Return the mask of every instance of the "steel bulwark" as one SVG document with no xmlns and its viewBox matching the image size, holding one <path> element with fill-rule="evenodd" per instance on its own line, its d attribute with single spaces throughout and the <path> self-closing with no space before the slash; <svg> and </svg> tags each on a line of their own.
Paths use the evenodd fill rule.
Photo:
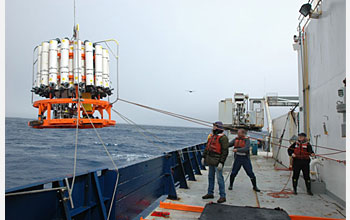
<svg viewBox="0 0 350 220">
<path fill-rule="evenodd" d="M 74 189 L 70 199 L 67 188 L 67 181 L 70 186 L 72 182 L 72 177 L 63 177 L 15 188 L 6 190 L 6 203 L 5 210 L 6 219 L 33 219 L 37 220 L 58 219 L 79 219 L 83 220 L 98 219 L 107 219 L 113 193 L 117 177 L 117 171 L 108 169 L 100 169 L 77 175 L 75 180 Z M 137 216 L 158 199 L 162 196 L 166 195 L 171 199 L 178 199 L 176 192 L 176 187 L 188 188 L 187 180 L 195 181 L 195 174 L 200 174 L 200 170 L 204 168 L 201 163 L 201 152 L 205 147 L 204 143 L 181 149 L 164 153 L 164 155 L 140 162 L 119 168 L 119 182 L 111 211 L 111 215 L 110 219 L 132 219 Z M 73 203 L 74 209 L 70 204 Z"/>
</svg>

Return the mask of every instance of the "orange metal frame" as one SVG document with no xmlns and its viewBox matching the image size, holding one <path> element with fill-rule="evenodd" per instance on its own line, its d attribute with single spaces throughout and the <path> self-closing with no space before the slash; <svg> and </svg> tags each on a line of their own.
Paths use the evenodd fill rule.
<svg viewBox="0 0 350 220">
<path fill-rule="evenodd" d="M 100 100 L 100 96 L 98 96 L 98 99 L 80 99 L 79 104 L 77 99 L 69 98 L 65 98 L 53 99 L 50 93 L 50 99 L 40 100 L 33 103 L 33 106 L 39 110 L 38 115 L 38 120 L 29 122 L 28 125 L 34 128 L 42 129 L 45 128 L 75 128 L 77 125 L 77 119 L 78 121 L 78 127 L 82 129 L 87 128 L 99 128 L 106 127 L 115 126 L 116 122 L 111 119 L 111 111 L 112 105 L 108 101 L 104 101 Z M 52 119 L 51 116 L 52 104 L 67 104 L 69 103 L 77 103 L 77 118 L 72 118 Z M 88 118 L 82 118 L 85 114 L 84 110 L 81 106 L 85 104 L 89 104 L 92 105 L 92 110 L 86 113 L 93 115 L 96 110 L 100 113 L 102 119 Z M 72 59 L 75 53 L 69 52 L 69 59 Z M 108 119 L 104 119 L 104 111 L 106 111 L 108 115 Z M 84 61 L 85 59 L 85 53 L 82 53 L 81 56 Z M 78 96 L 78 86 L 75 89 L 76 96 Z M 73 75 L 69 75 L 69 79 L 73 81 Z M 82 81 L 86 80 L 86 76 L 82 76 Z M 60 57 L 62 53 L 58 53 L 58 57 Z M 43 118 L 46 111 L 46 119 Z M 58 74 L 58 80 L 60 77 Z M 95 56 L 92 57 L 95 59 Z"/>
<path fill-rule="evenodd" d="M 79 128 L 91 128 L 93 127 L 91 123 L 93 123 L 94 127 L 99 128 L 113 126 L 117 123 L 113 120 L 111 120 L 111 111 L 112 105 L 107 101 L 98 100 L 92 99 L 80 99 L 80 106 L 77 99 L 67 98 L 61 98 L 59 99 L 50 99 L 40 100 L 33 103 L 33 106 L 39 110 L 38 115 L 38 120 L 42 123 L 33 125 L 32 126 L 29 122 L 28 125 L 38 129 L 47 128 L 75 128 L 77 125 L 77 119 Z M 66 104 L 69 103 L 77 103 L 77 110 L 78 118 L 72 118 L 52 119 L 51 114 L 52 104 Z M 86 118 L 81 118 L 84 112 L 82 106 L 81 105 L 85 104 L 92 104 L 92 111 L 88 113 L 92 114 L 97 110 L 100 114 L 102 119 Z M 103 114 L 104 109 L 108 115 L 108 119 L 103 118 L 104 112 Z M 46 111 L 47 114 L 45 119 L 42 118 Z"/>
</svg>

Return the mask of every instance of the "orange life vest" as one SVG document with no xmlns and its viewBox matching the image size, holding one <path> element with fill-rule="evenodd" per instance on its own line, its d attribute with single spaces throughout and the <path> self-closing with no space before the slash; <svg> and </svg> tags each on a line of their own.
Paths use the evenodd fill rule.
<svg viewBox="0 0 350 220">
<path fill-rule="evenodd" d="M 246 137 L 242 138 L 239 138 L 237 137 L 234 142 L 234 147 L 237 148 L 244 148 L 246 144 L 246 139 L 247 139 Z"/>
<path fill-rule="evenodd" d="M 209 135 L 207 144 L 206 149 L 209 151 L 214 152 L 220 154 L 221 154 L 221 145 L 219 141 L 222 136 L 224 135 L 222 132 L 221 134 L 215 135 L 211 134 Z"/>
<path fill-rule="evenodd" d="M 301 143 L 297 141 L 296 144 L 294 151 L 295 156 L 297 156 L 294 158 L 301 159 L 309 159 L 309 155 L 311 154 L 307 151 L 308 142 L 302 143 Z"/>
</svg>

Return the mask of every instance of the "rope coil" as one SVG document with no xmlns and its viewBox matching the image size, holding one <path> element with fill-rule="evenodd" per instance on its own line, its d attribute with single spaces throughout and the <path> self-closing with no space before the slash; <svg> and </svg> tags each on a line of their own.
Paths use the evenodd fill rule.
<svg viewBox="0 0 350 220">
<path fill-rule="evenodd" d="M 291 171 L 287 181 L 284 185 L 282 189 L 280 190 L 282 191 L 277 192 L 273 192 L 267 193 L 267 195 L 272 197 L 275 198 L 289 198 L 288 194 L 289 195 L 294 193 L 290 190 L 288 190 L 286 189 L 289 182 L 291 178 L 292 174 L 292 173 Z"/>
</svg>

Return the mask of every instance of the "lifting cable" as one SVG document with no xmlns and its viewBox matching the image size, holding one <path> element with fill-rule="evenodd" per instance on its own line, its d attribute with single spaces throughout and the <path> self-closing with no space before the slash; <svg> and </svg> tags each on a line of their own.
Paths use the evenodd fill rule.
<svg viewBox="0 0 350 220">
<path fill-rule="evenodd" d="M 74 163 L 73 170 L 73 177 L 71 187 L 69 187 L 69 183 L 67 178 L 65 179 L 66 181 L 66 185 L 68 185 L 61 190 L 66 189 L 68 190 L 69 198 L 71 205 L 72 209 L 74 206 L 72 198 L 72 194 L 74 187 L 76 177 L 77 159 L 78 142 L 79 120 L 79 111 L 81 107 L 88 118 L 97 136 L 104 148 L 114 167 L 117 174 L 116 182 L 114 188 L 113 194 L 111 200 L 111 202 L 108 213 L 107 220 L 109 220 L 117 188 L 119 180 L 119 171 L 111 155 L 102 139 L 90 117 L 85 108 L 81 103 L 80 96 L 80 91 L 78 88 L 77 91 L 77 117 L 76 123 L 75 142 Z M 74 33 L 73 38 L 76 38 L 76 6 L 76 2 L 77 1 L 73 0 L 74 5 L 73 9 L 74 29 Z M 56 188 L 51 188 L 53 189 L 48 189 L 38 190 L 36 191 L 52 190 L 56 190 Z M 118 72 L 118 58 L 117 60 L 117 74 Z M 109 45 L 105 42 L 106 46 L 110 49 Z M 115 55 L 111 49 L 112 54 L 115 56 Z M 78 80 L 78 84 L 80 84 L 79 79 Z M 119 81 L 118 77 L 116 81 Z M 119 97 L 119 92 L 118 95 Z"/>
<path fill-rule="evenodd" d="M 117 100 L 151 110 L 174 117 L 191 122 L 205 126 L 210 127 L 212 126 L 212 123 L 207 121 L 202 120 L 174 113 L 151 107 L 133 102 L 118 98 Z M 287 181 L 279 192 L 273 192 L 266 194 L 275 198 L 289 198 L 288 194 L 289 195 L 294 193 L 290 190 L 286 190 L 287 186 L 290 181 L 292 174 L 291 170 Z M 346 160 L 339 160 L 323 156 L 326 155 L 330 155 L 343 153 L 347 151 L 321 146 L 316 146 L 318 147 L 330 150 L 336 151 L 336 152 L 321 154 L 317 154 L 316 156 L 329 160 L 335 161 L 337 162 L 346 164 Z M 280 138 L 274 137 L 268 137 L 274 139 L 279 139 L 279 145 L 275 144 L 276 143 L 271 142 L 272 145 L 277 145 L 280 151 L 280 147 L 286 148 L 290 148 L 281 144 L 283 140 L 290 141 L 283 138 L 288 118 L 289 118 L 289 114 L 288 114 L 284 128 L 283 132 Z M 122 115 L 115 110 L 111 109 L 116 113 L 124 120 L 128 123 L 132 123 L 133 125 L 138 126 L 135 122 Z M 239 129 L 231 128 L 224 126 L 227 130 L 234 131 Z M 228 173 L 224 181 L 226 182 L 232 171 Z M 249 137 L 252 139 L 259 140 L 258 138 Z M 147 132 L 149 133 L 153 136 L 152 132 Z M 268 135 L 262 135 L 266 137 Z M 141 129 L 146 130 L 141 127 Z M 257 133 L 260 135 L 262 133 Z"/>
<path fill-rule="evenodd" d="M 201 120 L 194 118 L 174 113 L 158 109 L 140 104 L 128 101 L 122 99 L 118 99 L 121 101 L 151 110 L 171 116 L 179 118 L 188 121 L 203 125 L 208 127 L 212 127 L 212 123 L 207 121 Z M 289 198 L 288 194 L 289 195 L 294 193 L 290 190 L 286 190 L 287 186 L 290 181 L 292 175 L 292 171 L 290 171 L 290 174 L 287 181 L 284 185 L 281 191 L 268 193 L 267 195 L 271 196 L 275 198 Z M 346 161 L 344 160 L 338 160 L 331 158 L 323 156 L 326 155 L 331 155 L 346 152 L 341 150 L 330 148 L 322 147 L 321 145 L 321 148 L 330 149 L 328 150 L 338 151 L 336 152 L 329 153 L 323 154 L 316 154 L 318 155 L 315 155 L 328 160 L 332 160 L 340 163 L 344 163 L 345 165 Z M 272 142 L 273 143 L 270 144 L 279 146 L 279 151 L 281 147 L 288 148 L 290 148 L 289 147 L 282 145 L 282 141 L 287 139 L 283 139 L 287 122 L 289 115 L 288 115 L 284 128 L 283 132 L 280 138 L 278 138 L 279 140 L 279 145 L 276 144 Z M 118 112 L 116 110 L 112 109 L 114 112 L 118 114 L 121 118 L 129 123 L 131 123 L 136 126 L 138 126 L 136 123 L 122 115 Z M 234 128 L 229 128 L 226 126 L 223 127 L 225 128 L 232 131 L 239 130 Z M 231 170 L 227 175 L 224 181 L 226 182 L 232 171 L 232 168 Z M 252 139 L 259 140 L 258 138 L 249 137 Z M 149 133 L 153 136 L 152 132 L 147 132 Z M 272 138 L 277 139 L 277 137 L 269 137 Z M 141 127 L 142 129 L 146 131 L 146 130 Z M 157 139 L 159 139 L 158 136 Z"/>
<path fill-rule="evenodd" d="M 140 126 L 133 121 L 122 114 L 114 109 L 112 109 L 116 114 L 128 124 L 134 126 L 140 130 L 137 130 L 137 132 L 143 136 L 149 141 L 153 144 L 156 145 L 157 145 L 150 137 L 146 135 L 146 132 L 150 134 L 150 136 L 152 136 L 159 141 L 167 144 L 166 142 L 162 140 L 154 134 L 150 132 L 146 129 Z"/>
<path fill-rule="evenodd" d="M 208 127 L 212 127 L 212 124 L 214 123 L 206 121 L 190 117 L 179 114 L 174 113 L 167 111 L 166 111 L 159 109 L 144 105 L 129 101 L 122 99 L 119 98 L 118 100 L 119 100 L 126 103 L 134 105 L 151 110 L 164 114 L 171 116 L 188 121 L 198 124 Z"/>
<path fill-rule="evenodd" d="M 316 147 L 330 150 L 342 152 L 346 152 L 345 150 L 341 150 L 334 148 L 324 147 L 326 146 L 315 145 L 310 143 L 310 145 Z M 258 132 L 250 131 L 250 133 L 261 135 L 265 137 L 269 136 L 268 135 L 262 134 Z M 267 137 L 269 138 L 281 140 L 280 139 L 279 137 Z M 291 140 L 285 139 L 282 138 L 282 140 L 286 141 L 290 141 Z"/>
<path fill-rule="evenodd" d="M 160 145 L 158 146 L 162 147 L 160 144 L 156 143 L 152 140 L 151 141 L 150 136 L 154 137 L 156 139 L 161 142 L 170 147 L 172 147 L 170 143 L 164 140 L 157 136 L 153 133 L 139 125 L 129 118 L 112 108 L 112 112 L 113 111 L 121 118 L 127 123 L 136 127 L 140 129 L 139 130 L 138 132 L 142 135 L 148 140 L 155 145 Z M 202 152 L 202 150 L 199 150 L 195 149 L 197 150 L 185 151 L 189 153 L 191 152 L 193 153 Z M 181 150 L 178 150 L 179 154 L 183 154 Z M 146 133 L 150 134 L 149 135 L 148 137 Z M 140 131 L 143 130 L 144 132 Z M 160 148 L 161 150 L 163 149 L 161 148 Z"/>
<path fill-rule="evenodd" d="M 75 181 L 76 174 L 77 160 L 77 156 L 78 140 L 79 123 L 79 117 L 77 117 L 76 124 L 75 141 L 75 147 L 74 158 L 73 173 L 73 177 L 71 186 L 69 191 L 70 197 L 73 190 Z M 80 99 L 79 97 L 78 100 L 78 106 L 81 106 Z M 78 112 L 77 113 L 78 115 Z"/>
<path fill-rule="evenodd" d="M 74 208 L 74 204 L 72 198 L 72 194 L 75 182 L 76 177 L 77 159 L 78 141 L 79 122 L 79 117 L 77 117 L 76 124 L 75 141 L 74 161 L 73 168 L 73 177 L 71 186 L 69 188 L 69 184 L 67 180 L 67 183 L 66 181 L 68 194 L 70 199 L 71 207 Z M 78 97 L 78 106 L 80 106 L 80 100 Z"/>
<path fill-rule="evenodd" d="M 114 109 L 111 110 L 113 111 L 121 118 L 126 122 L 131 125 L 133 125 L 137 127 L 145 132 L 149 133 L 152 136 L 156 139 L 161 142 L 168 143 L 166 142 L 165 141 L 161 139 L 153 133 L 144 128 L 133 121 L 129 118 L 119 112 Z M 150 142 L 154 143 L 153 141 Z"/>
<path fill-rule="evenodd" d="M 332 154 L 344 153 L 342 152 L 335 152 L 333 153 L 320 154 L 316 154 L 314 155 L 328 160 L 330 160 L 335 161 L 339 163 L 343 163 L 344 165 L 346 164 L 346 160 L 340 160 L 332 158 L 330 158 L 323 155 L 332 155 L 330 154 L 334 155 Z M 283 145 L 276 144 L 274 143 L 270 143 L 273 145 L 277 145 L 275 146 L 282 147 L 287 149 L 290 147 Z"/>
<path fill-rule="evenodd" d="M 80 101 L 80 95 L 78 90 L 77 109 L 77 117 L 76 124 L 75 141 L 75 149 L 74 154 L 73 171 L 73 177 L 71 186 L 70 187 L 68 181 L 66 182 L 67 186 L 68 194 L 70 199 L 71 207 L 74 208 L 74 204 L 72 198 L 72 194 L 74 187 L 76 177 L 77 161 L 78 142 L 79 121 L 79 116 L 78 118 L 79 112 L 78 113 L 79 106 L 83 106 Z"/>
<path fill-rule="evenodd" d="M 115 163 L 112 156 L 111 155 L 102 139 L 92 121 L 89 115 L 83 105 L 81 107 L 83 108 L 84 112 L 87 116 L 97 136 L 99 140 L 103 146 L 114 167 L 117 174 L 117 176 L 113 192 L 112 199 L 111 197 L 111 202 L 108 213 L 107 220 L 109 220 L 111 212 L 113 205 L 114 200 L 117 188 L 119 181 L 119 172 L 118 168 Z"/>
<path fill-rule="evenodd" d="M 323 155 L 333 155 L 341 153 L 346 153 L 346 150 L 341 150 L 329 148 L 330 149 L 331 149 L 335 151 L 338 151 L 336 152 L 327 153 L 321 154 L 315 154 L 315 156 L 318 156 L 325 159 L 335 161 L 337 162 L 346 164 L 346 160 L 340 160 L 332 158 L 326 157 Z M 282 147 L 285 148 L 289 148 L 288 146 L 276 144 L 272 142 L 271 141 L 271 145 L 274 145 L 280 148 Z M 260 140 L 257 138 L 249 137 L 252 139 Z M 271 137 L 269 138 L 280 139 L 276 137 L 275 137 Z M 314 145 L 309 144 L 312 146 Z"/>
<path fill-rule="evenodd" d="M 118 98 L 118 100 L 122 101 L 123 102 L 141 107 L 147 109 L 154 111 L 171 116 L 184 120 L 198 124 L 208 127 L 212 127 L 213 123 L 208 121 L 198 119 L 179 114 L 174 113 L 167 111 L 155 108 L 137 103 Z M 346 161 L 344 160 L 339 160 L 323 156 L 326 155 L 331 155 L 339 153 L 343 153 L 347 151 L 343 150 L 340 150 L 336 149 L 317 145 L 317 147 L 335 151 L 337 151 L 338 152 L 331 153 L 327 153 L 323 155 L 319 154 L 315 155 L 318 156 L 328 160 L 332 160 L 340 163 L 344 163 L 345 165 Z M 239 129 L 234 128 L 230 128 L 226 126 L 223 127 L 228 130 L 235 131 Z M 281 138 L 275 137 L 268 137 L 270 138 L 282 140 L 289 141 L 289 140 Z M 255 133 L 261 135 L 263 134 L 256 132 L 249 131 L 252 133 Z M 258 138 L 249 137 L 252 139 L 259 140 Z M 280 145 L 282 147 L 289 148 L 286 146 Z M 271 143 L 272 145 L 276 145 L 277 144 Z M 266 137 L 268 135 L 262 135 Z M 313 146 L 315 145 L 310 145 Z"/>
<path fill-rule="evenodd" d="M 204 126 L 211 127 L 213 123 L 211 122 L 198 119 L 191 117 L 186 116 L 170 112 L 162 110 L 148 106 L 140 104 L 122 99 L 117 99 L 123 102 L 127 103 L 141 107 L 158 112 L 172 116 L 177 117 L 181 119 L 200 124 Z M 317 147 L 335 151 L 343 152 L 347 152 L 346 151 L 340 150 L 333 148 L 326 147 L 318 145 L 317 146 Z M 270 138 L 288 141 L 290 140 L 286 139 L 275 137 L 268 137 Z M 269 135 L 264 135 L 260 133 L 252 131 L 249 132 L 252 133 L 253 133 L 265 136 L 265 137 Z M 239 129 L 231 128 L 224 126 L 225 129 L 232 130 L 237 130 Z M 315 146 L 317 145 L 312 145 L 311 143 L 311 146 Z"/>
<path fill-rule="evenodd" d="M 80 91 L 78 88 L 76 91 L 78 96 L 77 99 L 77 117 L 76 124 L 75 141 L 75 145 L 73 171 L 73 177 L 71 186 L 69 186 L 68 181 L 66 182 L 69 196 L 72 209 L 74 206 L 72 199 L 72 194 L 74 187 L 76 177 L 77 159 L 78 141 L 79 121 L 79 113 L 78 111 L 80 106 L 82 106 L 80 100 Z M 73 37 L 77 37 L 76 34 L 76 0 L 73 0 L 73 12 L 74 30 Z M 78 79 L 78 85 L 80 82 L 78 77 Z M 78 67 L 79 69 L 79 64 Z"/>
</svg>

